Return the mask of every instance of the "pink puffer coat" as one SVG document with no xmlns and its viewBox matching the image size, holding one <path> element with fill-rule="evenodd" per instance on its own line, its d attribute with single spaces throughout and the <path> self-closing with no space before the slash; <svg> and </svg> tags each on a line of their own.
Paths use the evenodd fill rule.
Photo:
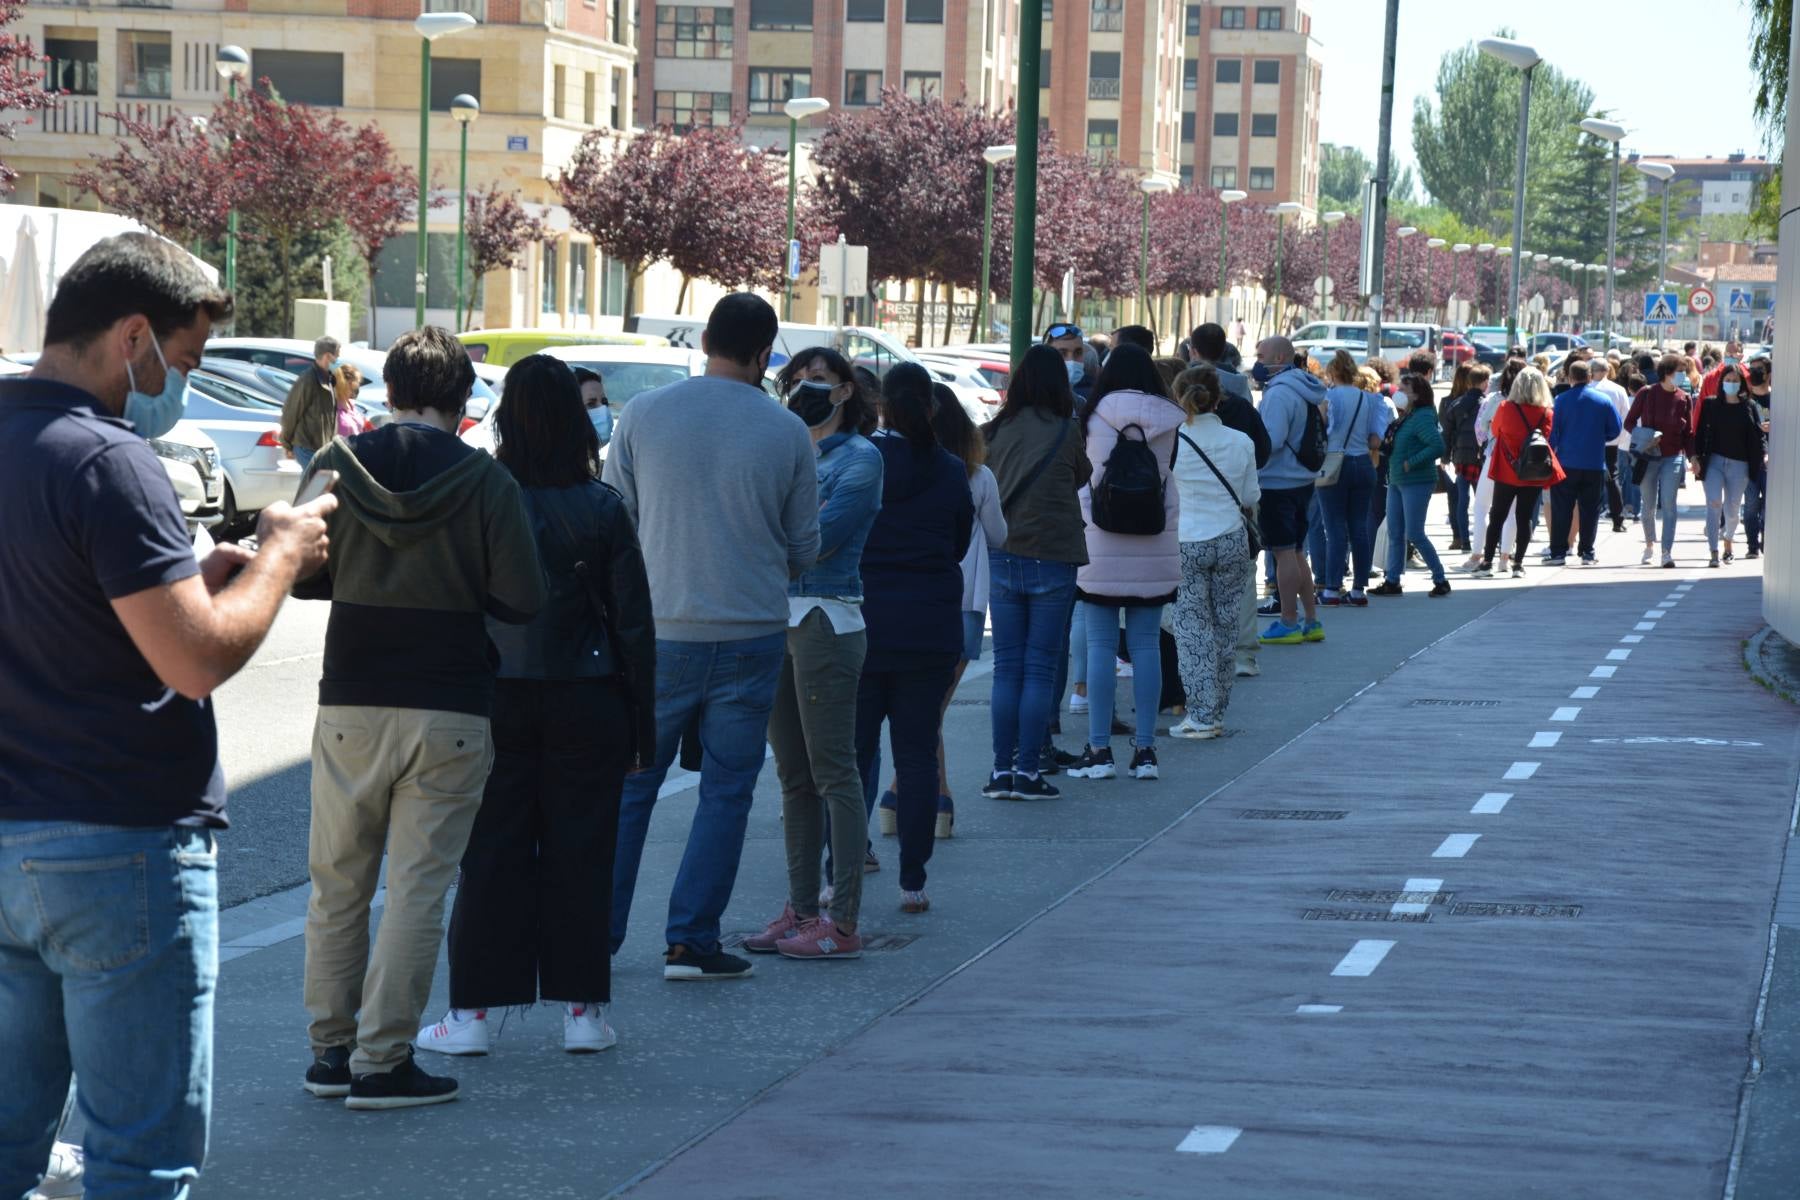
<svg viewBox="0 0 1800 1200">
<path fill-rule="evenodd" d="M 1086 449 L 1091 467 L 1090 486 L 1080 491 L 1089 562 L 1078 570 L 1078 591 L 1083 599 L 1103 603 L 1142 605 L 1172 602 L 1181 578 L 1178 489 L 1169 475 L 1178 430 L 1184 419 L 1184 412 L 1174 401 L 1138 391 L 1117 391 L 1103 397 L 1086 428 Z M 1160 535 L 1115 534 L 1098 529 L 1092 522 L 1092 487 L 1099 483 L 1107 460 L 1119 438 L 1119 431 L 1134 424 L 1142 429 L 1157 460 L 1164 483 L 1165 528 Z"/>
</svg>

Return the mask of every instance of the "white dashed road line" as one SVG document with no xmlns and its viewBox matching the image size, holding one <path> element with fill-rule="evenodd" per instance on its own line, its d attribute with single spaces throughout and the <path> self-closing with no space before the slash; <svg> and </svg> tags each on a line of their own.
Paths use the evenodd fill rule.
<svg viewBox="0 0 1800 1200">
<path fill-rule="evenodd" d="M 1296 1009 L 1296 1014 L 1315 1015 L 1336 1014 L 1343 1010 L 1343 1005 L 1311 1004 L 1301 1004 Z"/>
<path fill-rule="evenodd" d="M 1570 695 L 1570 699 L 1586 700 L 1595 698 L 1600 690 L 1597 686 L 1585 685 L 1575 689 Z"/>
<path fill-rule="evenodd" d="M 1537 731 L 1533 736 L 1527 748 L 1551 748 L 1557 745 L 1563 735 L 1559 732 L 1553 731 Z"/>
<path fill-rule="evenodd" d="M 1534 776 L 1541 764 L 1537 762 L 1518 761 L 1513 763 L 1503 775 L 1503 779 L 1510 781 L 1528 780 Z"/>
<path fill-rule="evenodd" d="M 1635 645 L 1643 642 L 1644 638 L 1641 634 L 1629 634 L 1622 636 L 1620 640 L 1622 644 L 1631 645 Z"/>
<path fill-rule="evenodd" d="M 1222 1126 L 1195 1126 L 1176 1148 L 1177 1152 L 1200 1154 L 1218 1154 L 1229 1150 L 1242 1133 L 1241 1128 Z"/>
<path fill-rule="evenodd" d="M 1666 615 L 1665 611 L 1660 609 L 1645 611 L 1644 619 L 1650 621 L 1657 620 Z"/>
<path fill-rule="evenodd" d="M 1434 853 L 1432 858 L 1461 858 L 1465 856 L 1481 835 L 1477 834 L 1453 834 L 1446 837 Z"/>
<path fill-rule="evenodd" d="M 1332 975 L 1338 977 L 1366 977 L 1372 974 L 1396 944 L 1393 940 L 1365 939 L 1357 942 L 1332 971 Z"/>
<path fill-rule="evenodd" d="M 1422 914 L 1428 912 L 1431 906 L 1430 898 L 1442 889 L 1444 880 L 1435 878 L 1415 878 L 1406 880 L 1403 892 L 1409 895 L 1416 895 L 1426 897 L 1424 901 L 1403 900 L 1393 905 L 1391 910 L 1392 914 Z"/>
<path fill-rule="evenodd" d="M 1616 674 L 1617 666 L 1606 665 L 1602 665 L 1594 668 L 1590 673 L 1590 678 L 1611 678 Z"/>
<path fill-rule="evenodd" d="M 1582 709 L 1578 706 L 1566 706 L 1556 708 L 1550 719 L 1559 722 L 1570 722 L 1576 720 Z"/>
<path fill-rule="evenodd" d="M 1647 632 L 1654 631 L 1657 627 L 1655 623 L 1646 621 L 1635 624 L 1634 629 L 1639 632 Z"/>
<path fill-rule="evenodd" d="M 1500 814 L 1514 794 L 1499 792 L 1490 792 L 1483 795 L 1470 810 L 1471 814 L 1486 815 Z"/>
</svg>

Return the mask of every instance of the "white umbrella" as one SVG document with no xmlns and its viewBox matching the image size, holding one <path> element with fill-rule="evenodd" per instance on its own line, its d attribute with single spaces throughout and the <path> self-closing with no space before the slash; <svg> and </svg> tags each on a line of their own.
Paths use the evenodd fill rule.
<svg viewBox="0 0 1800 1200">
<path fill-rule="evenodd" d="M 44 334 L 46 301 L 43 275 L 38 253 L 37 227 L 27 215 L 18 226 L 16 245 L 0 293 L 0 352 L 12 351 L 23 352 L 41 350 Z"/>
</svg>

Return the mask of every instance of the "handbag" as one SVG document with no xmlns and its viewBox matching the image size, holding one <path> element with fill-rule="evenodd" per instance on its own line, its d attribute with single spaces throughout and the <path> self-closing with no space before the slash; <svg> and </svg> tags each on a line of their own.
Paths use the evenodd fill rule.
<svg viewBox="0 0 1800 1200">
<path fill-rule="evenodd" d="M 1454 478 L 1441 462 L 1437 466 L 1437 476 L 1434 488 L 1434 494 L 1447 494 L 1454 492 Z"/>
<path fill-rule="evenodd" d="M 1332 487 L 1338 482 L 1346 455 L 1348 439 L 1356 428 L 1365 393 L 1360 395 L 1351 419 L 1346 428 L 1344 438 L 1337 450 L 1328 451 L 1324 464 L 1319 471 L 1315 480 L 1315 487 Z"/>
<path fill-rule="evenodd" d="M 1177 435 L 1196 452 L 1219 481 L 1238 508 L 1252 557 L 1260 553 L 1262 548 L 1259 526 L 1253 509 L 1243 504 L 1235 491 L 1216 466 L 1200 447 L 1183 432 Z"/>
</svg>

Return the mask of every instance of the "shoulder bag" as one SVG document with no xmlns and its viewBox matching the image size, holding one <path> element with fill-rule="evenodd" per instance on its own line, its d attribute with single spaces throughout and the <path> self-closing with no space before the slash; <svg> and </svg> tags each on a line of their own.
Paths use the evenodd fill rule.
<svg viewBox="0 0 1800 1200">
<path fill-rule="evenodd" d="M 1242 503 L 1234 489 L 1203 450 L 1187 435 L 1178 431 L 1179 438 L 1197 453 L 1219 481 L 1238 508 L 1252 558 L 1262 551 L 1262 543 L 1257 520 L 1252 509 Z"/>
<path fill-rule="evenodd" d="M 1347 449 L 1348 440 L 1355 432 L 1366 392 L 1359 395 L 1351 420 L 1338 449 L 1328 451 L 1323 465 L 1320 469 L 1315 480 L 1315 487 L 1334 487 L 1340 476 Z"/>
</svg>

